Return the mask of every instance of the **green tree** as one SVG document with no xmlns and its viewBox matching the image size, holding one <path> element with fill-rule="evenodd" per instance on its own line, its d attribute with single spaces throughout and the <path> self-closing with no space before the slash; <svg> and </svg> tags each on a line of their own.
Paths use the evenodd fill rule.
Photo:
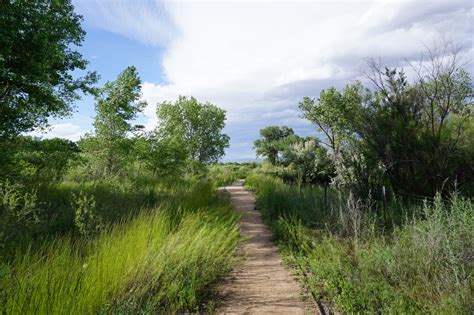
<svg viewBox="0 0 474 315">
<path fill-rule="evenodd" d="M 82 43 L 85 33 L 81 27 L 82 17 L 74 12 L 74 7 L 69 0 L 46 1 L 36 0 L 1 0 L 0 6 L 0 140 L 46 125 L 50 116 L 63 117 L 71 112 L 73 102 L 79 98 L 79 92 L 92 92 L 91 85 L 97 81 L 97 74 L 88 72 L 84 77 L 75 78 L 72 71 L 83 70 L 87 67 L 87 62 L 75 48 Z"/>
<path fill-rule="evenodd" d="M 339 91 L 333 87 L 322 91 L 318 100 L 306 97 L 300 104 L 303 116 L 318 126 L 319 130 L 323 132 L 325 139 L 320 141 L 329 148 L 333 169 L 326 174 L 331 177 L 331 183 L 340 188 L 345 187 L 364 197 L 371 188 L 370 184 L 379 183 L 380 167 L 372 155 L 367 154 L 366 145 L 360 142 L 361 135 L 357 133 L 356 126 L 360 125 L 363 108 L 372 96 L 369 90 L 364 88 L 359 81 Z"/>
<path fill-rule="evenodd" d="M 285 146 L 288 146 L 292 142 L 298 140 L 298 138 L 294 133 L 293 129 L 286 126 L 269 126 L 260 130 L 260 139 L 258 139 L 254 142 L 254 146 L 256 151 L 257 156 L 266 157 L 272 165 L 277 165 L 280 161 L 280 156 Z"/>
<path fill-rule="evenodd" d="M 339 154 L 342 143 L 351 133 L 350 125 L 362 100 L 359 92 L 362 88 L 359 82 L 345 87 L 342 93 L 333 87 L 326 90 L 321 91 L 319 99 L 317 100 L 313 98 L 305 97 L 299 106 L 303 113 L 303 117 L 307 119 L 318 126 L 319 130 L 324 133 L 326 140 L 321 142 L 331 149 L 335 160 Z"/>
<path fill-rule="evenodd" d="M 403 72 L 383 67 L 374 61 L 369 62 L 370 73 L 369 77 L 375 86 L 375 91 L 361 113 L 360 122 L 356 125 L 355 132 L 367 145 L 370 154 L 375 157 L 383 164 L 393 189 L 400 192 L 432 196 L 438 191 L 446 192 L 458 186 L 458 188 L 470 183 L 474 177 L 472 150 L 467 149 L 466 143 L 472 144 L 472 140 L 468 140 L 467 131 L 473 119 L 472 85 L 470 76 L 461 66 L 456 52 L 444 49 L 430 53 L 430 59 L 421 62 L 421 66 L 416 68 L 417 80 L 410 86 Z"/>
<path fill-rule="evenodd" d="M 137 154 L 138 160 L 144 163 L 147 168 L 153 172 L 153 174 L 163 177 L 167 177 L 179 175 L 183 171 L 188 155 L 186 146 L 182 141 L 182 139 L 178 136 L 163 137 L 158 133 L 154 131 L 145 136 L 135 138 L 135 145 L 134 150 Z"/>
<path fill-rule="evenodd" d="M 225 123 L 226 118 L 224 110 L 210 103 L 200 103 L 193 97 L 188 98 L 181 95 L 175 103 L 165 102 L 158 104 L 157 111 L 159 122 L 156 132 L 161 139 L 176 139 L 174 140 L 165 140 L 169 143 L 175 143 L 184 146 L 187 152 L 189 160 L 199 165 L 215 162 L 224 155 L 224 151 L 229 145 L 229 138 L 227 134 L 222 133 Z"/>
<path fill-rule="evenodd" d="M 313 137 L 307 137 L 305 138 L 301 138 L 285 147 L 283 153 L 285 164 L 296 170 L 299 184 L 300 183 L 322 184 L 326 187 L 329 183 L 334 170 L 333 165 L 327 153 L 327 150 L 319 144 L 319 140 Z"/>
<path fill-rule="evenodd" d="M 104 87 L 100 89 L 96 97 L 96 115 L 94 119 L 95 135 L 88 135 L 81 143 L 85 151 L 89 153 L 90 158 L 95 159 L 106 176 L 116 174 L 130 155 L 130 152 L 133 146 L 133 140 L 127 137 L 130 132 L 137 130 L 140 126 L 134 126 L 130 123 L 143 109 L 147 103 L 138 101 L 141 96 L 141 81 L 135 67 L 131 66 L 121 72 L 115 81 L 107 82 Z"/>
<path fill-rule="evenodd" d="M 23 136 L 17 138 L 16 142 L 17 146 L 17 151 L 14 158 L 21 172 L 22 178 L 29 178 L 37 183 L 40 181 L 47 182 L 60 180 L 69 167 L 70 163 L 78 159 L 79 155 L 79 149 L 76 143 L 66 139 L 57 138 L 41 140 Z"/>
</svg>

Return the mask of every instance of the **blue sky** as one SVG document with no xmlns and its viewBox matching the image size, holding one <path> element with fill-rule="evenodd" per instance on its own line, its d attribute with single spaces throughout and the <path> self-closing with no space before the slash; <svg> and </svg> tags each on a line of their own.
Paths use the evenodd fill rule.
<svg viewBox="0 0 474 315">
<path fill-rule="evenodd" d="M 305 96 L 317 96 L 322 89 L 332 86 L 340 87 L 360 77 L 364 57 L 379 57 L 392 66 L 406 67 L 406 61 L 417 60 L 427 46 L 431 46 L 442 38 L 453 41 L 462 48 L 461 55 L 468 61 L 472 60 L 473 6 L 471 0 L 423 1 L 342 1 L 189 1 L 125 0 L 73 0 L 77 11 L 84 16 L 83 26 L 87 33 L 85 41 L 80 50 L 90 62 L 89 69 L 98 71 L 102 78 L 100 84 L 114 79 L 121 70 L 130 65 L 137 67 L 143 82 L 143 98 L 149 104 L 139 121 L 151 130 L 157 123 L 155 113 L 156 104 L 165 100 L 174 100 L 179 95 L 192 95 L 203 101 L 209 101 L 227 110 L 228 122 L 225 130 L 231 138 L 231 146 L 226 152 L 225 161 L 242 161 L 255 159 L 252 146 L 260 128 L 270 125 L 288 125 L 301 135 L 317 134 L 315 127 L 299 117 L 298 102 Z M 52 121 L 50 130 L 44 137 L 60 136 L 76 140 L 91 129 L 94 104 L 89 96 L 77 103 L 77 111 L 71 118 Z M 472 74 L 472 63 L 469 68 Z"/>
</svg>

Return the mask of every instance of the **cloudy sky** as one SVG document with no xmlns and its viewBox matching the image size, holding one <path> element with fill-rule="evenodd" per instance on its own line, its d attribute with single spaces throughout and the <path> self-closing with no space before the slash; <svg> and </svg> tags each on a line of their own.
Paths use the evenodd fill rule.
<svg viewBox="0 0 474 315">
<path fill-rule="evenodd" d="M 341 87 L 358 77 L 365 57 L 381 57 L 388 65 L 401 66 L 401 60 L 417 60 L 424 49 L 442 38 L 453 41 L 462 47 L 464 55 L 471 60 L 473 56 L 473 4 L 471 0 L 413 1 L 213 1 L 101 0 L 74 0 L 76 10 L 85 17 L 83 25 L 87 35 L 81 51 L 90 62 L 90 69 L 98 71 L 102 78 L 101 83 L 114 79 L 121 70 L 130 65 L 137 66 L 143 82 L 143 97 L 149 104 L 139 121 L 152 129 L 156 124 L 155 109 L 158 102 L 176 99 L 178 95 L 193 95 L 201 101 L 209 101 L 227 110 L 227 132 L 232 140 L 224 161 L 252 160 L 256 157 L 251 147 L 260 128 L 270 125 L 288 125 L 301 135 L 317 134 L 315 127 L 299 118 L 298 103 L 304 96 L 317 96 L 321 90 L 332 86 Z M 77 103 L 77 111 L 72 118 L 52 122 L 52 128 L 45 137 L 61 136 L 76 140 L 91 128 L 93 113 L 93 99 L 87 97 Z"/>
</svg>

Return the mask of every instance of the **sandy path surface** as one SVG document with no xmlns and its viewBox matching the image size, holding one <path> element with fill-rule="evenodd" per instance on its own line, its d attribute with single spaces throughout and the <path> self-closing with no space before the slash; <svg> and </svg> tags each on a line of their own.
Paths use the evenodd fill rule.
<svg viewBox="0 0 474 315">
<path fill-rule="evenodd" d="M 318 314 L 317 308 L 309 301 L 305 302 L 301 300 L 300 295 L 301 289 L 298 284 L 284 267 L 276 246 L 271 242 L 271 230 L 262 222 L 259 211 L 254 210 L 255 199 L 254 195 L 243 187 L 244 182 L 240 181 L 224 189 L 230 193 L 232 202 L 235 209 L 242 214 L 240 225 L 242 235 L 247 239 L 240 245 L 239 254 L 242 258 L 226 280 L 217 288 L 223 305 L 218 309 L 218 313 L 233 314 Z"/>
</svg>

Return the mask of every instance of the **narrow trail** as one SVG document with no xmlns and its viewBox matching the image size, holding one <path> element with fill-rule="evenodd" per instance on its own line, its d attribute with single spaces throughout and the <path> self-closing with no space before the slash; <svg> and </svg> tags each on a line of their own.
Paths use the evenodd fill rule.
<svg viewBox="0 0 474 315">
<path fill-rule="evenodd" d="M 301 289 L 298 284 L 284 267 L 276 246 L 272 242 L 270 229 L 262 222 L 259 211 L 254 210 L 255 202 L 255 196 L 243 187 L 243 181 L 239 181 L 224 189 L 230 193 L 233 206 L 242 215 L 240 223 L 241 232 L 245 239 L 238 252 L 241 259 L 228 278 L 217 288 L 223 305 L 218 309 L 218 313 L 232 314 L 318 314 L 317 308 L 313 306 L 311 302 L 305 302 L 301 300 L 300 295 Z"/>
</svg>

